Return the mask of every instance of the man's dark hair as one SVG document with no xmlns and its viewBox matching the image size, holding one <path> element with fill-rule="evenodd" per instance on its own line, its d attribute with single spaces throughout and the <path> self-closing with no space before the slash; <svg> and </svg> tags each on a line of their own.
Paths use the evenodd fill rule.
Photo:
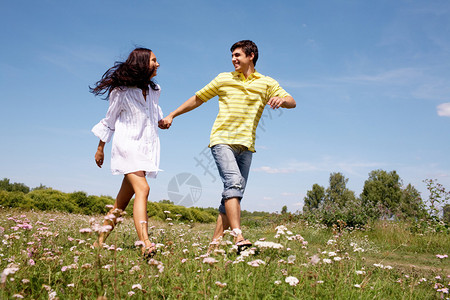
<svg viewBox="0 0 450 300">
<path fill-rule="evenodd" d="M 252 54 L 250 53 L 254 53 L 253 63 L 255 67 L 258 59 L 258 49 L 256 45 L 253 41 L 249 40 L 244 40 L 234 43 L 230 50 L 232 53 L 235 49 L 240 48 L 241 48 L 247 57 L 248 56 Z"/>
</svg>

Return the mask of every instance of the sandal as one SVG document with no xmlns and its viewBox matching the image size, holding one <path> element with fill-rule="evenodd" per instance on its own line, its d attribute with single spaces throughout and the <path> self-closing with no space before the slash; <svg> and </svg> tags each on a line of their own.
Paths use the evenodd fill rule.
<svg viewBox="0 0 450 300">
<path fill-rule="evenodd" d="M 152 245 L 150 247 L 144 248 L 143 249 L 143 253 L 142 253 L 144 260 L 148 260 L 152 258 L 156 255 L 157 251 L 156 245 L 153 242 Z"/>
<path fill-rule="evenodd" d="M 252 244 L 249 240 L 245 239 L 243 239 L 239 241 L 234 244 L 238 247 L 238 253 L 240 253 L 240 252 L 245 250 L 251 247 L 252 245 Z"/>
</svg>

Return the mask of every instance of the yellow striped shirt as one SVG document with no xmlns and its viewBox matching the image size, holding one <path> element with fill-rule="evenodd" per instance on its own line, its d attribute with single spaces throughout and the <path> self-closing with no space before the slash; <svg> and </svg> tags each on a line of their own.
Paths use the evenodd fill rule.
<svg viewBox="0 0 450 300">
<path fill-rule="evenodd" d="M 217 95 L 219 98 L 219 111 L 212 129 L 210 137 L 210 147 L 219 144 L 236 144 L 246 146 L 250 151 L 255 152 L 255 147 L 256 129 L 264 109 L 270 98 L 275 97 L 282 97 L 291 96 L 282 88 L 281 88 L 277 81 L 267 76 L 262 75 L 256 71 L 246 78 L 241 72 L 229 72 L 221 73 L 195 95 L 205 102 Z"/>
</svg>

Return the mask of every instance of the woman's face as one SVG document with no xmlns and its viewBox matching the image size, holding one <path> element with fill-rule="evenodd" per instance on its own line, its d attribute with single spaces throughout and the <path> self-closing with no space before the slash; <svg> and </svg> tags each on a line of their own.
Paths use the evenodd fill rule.
<svg viewBox="0 0 450 300">
<path fill-rule="evenodd" d="M 157 69 L 158 69 L 160 65 L 157 61 L 155 54 L 152 52 L 151 52 L 149 65 L 150 69 L 152 69 L 154 70 L 152 76 L 151 74 L 151 78 L 157 75 Z"/>
</svg>

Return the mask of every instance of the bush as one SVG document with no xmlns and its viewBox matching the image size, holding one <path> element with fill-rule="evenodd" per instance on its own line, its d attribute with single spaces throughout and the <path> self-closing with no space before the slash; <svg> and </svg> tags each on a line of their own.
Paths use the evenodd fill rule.
<svg viewBox="0 0 450 300">
<path fill-rule="evenodd" d="M 29 196 L 19 191 L 9 192 L 2 190 L 0 190 L 0 206 L 5 207 L 11 208 L 32 209 L 33 207 L 33 203 Z"/>
<path fill-rule="evenodd" d="M 63 212 L 76 213 L 80 212 L 80 210 L 75 202 L 72 201 L 68 195 L 62 192 L 56 190 L 50 189 L 45 189 L 43 190 L 33 190 L 28 194 L 32 200 L 35 208 L 40 210 L 59 211 Z"/>
</svg>

